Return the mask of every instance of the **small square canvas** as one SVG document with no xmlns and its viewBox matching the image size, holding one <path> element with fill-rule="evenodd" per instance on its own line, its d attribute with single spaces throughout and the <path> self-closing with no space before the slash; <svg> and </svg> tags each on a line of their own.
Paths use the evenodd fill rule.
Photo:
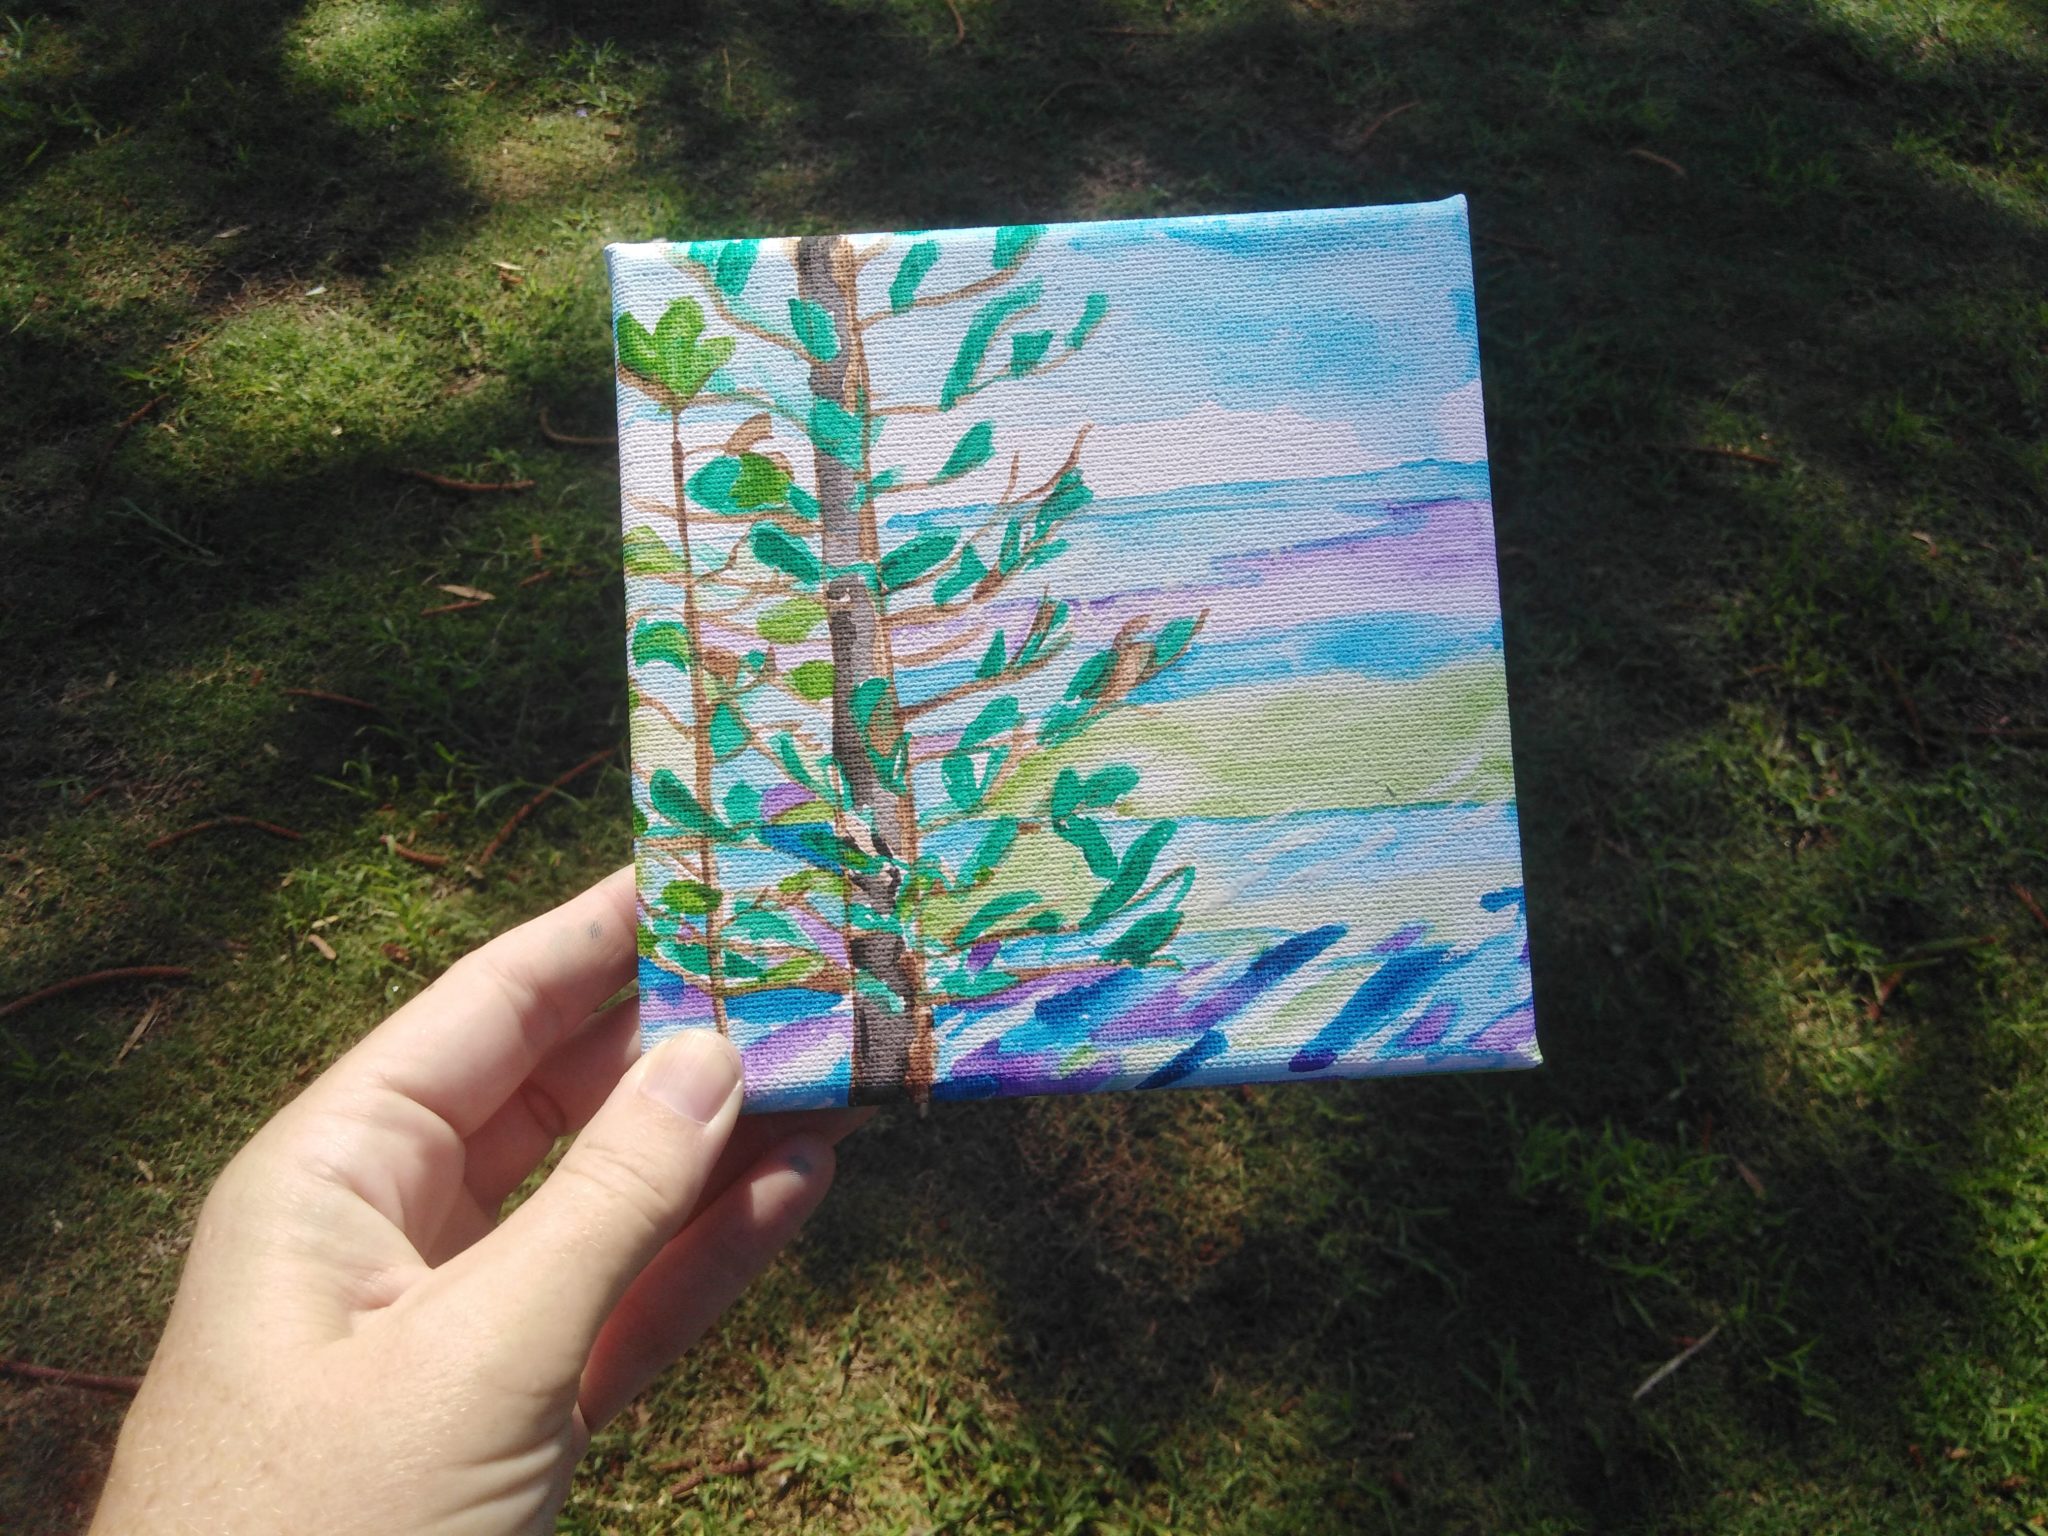
<svg viewBox="0 0 2048 1536">
<path fill-rule="evenodd" d="M 610 247 L 630 655 L 643 1037 L 717 1027 L 743 1050 L 749 1110 L 1276 1081 L 1537 1064 L 1465 204 L 1435 204 L 1244 216 Z"/>
</svg>

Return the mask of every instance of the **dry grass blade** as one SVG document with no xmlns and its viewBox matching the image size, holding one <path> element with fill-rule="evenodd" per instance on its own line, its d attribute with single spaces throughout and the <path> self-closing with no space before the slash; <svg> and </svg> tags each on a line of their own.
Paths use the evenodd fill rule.
<svg viewBox="0 0 2048 1536">
<path fill-rule="evenodd" d="M 1631 1402 L 1638 1402 L 1692 1358 L 1710 1345 L 1721 1330 L 1722 1324 L 1717 1322 L 1709 1331 L 1655 1371 L 1631 1395 Z"/>
<path fill-rule="evenodd" d="M 164 999 L 158 997 L 151 1000 L 117 1052 L 112 1064 L 117 1069 L 137 1047 L 157 1021 L 168 1010 Z"/>
</svg>

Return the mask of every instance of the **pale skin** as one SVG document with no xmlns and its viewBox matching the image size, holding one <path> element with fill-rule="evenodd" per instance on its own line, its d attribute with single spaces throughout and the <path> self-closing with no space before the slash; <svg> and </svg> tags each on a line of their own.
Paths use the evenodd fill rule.
<svg viewBox="0 0 2048 1536">
<path fill-rule="evenodd" d="M 740 1118 L 740 1064 L 731 1044 L 710 1031 L 688 1031 L 641 1058 L 633 1002 L 594 1012 L 634 975 L 634 887 L 629 869 L 472 954 L 369 1035 L 272 1120 L 229 1164 L 205 1202 L 164 1336 L 121 1434 L 94 1533 L 502 1533 L 551 1531 L 589 1437 L 692 1344 L 795 1233 L 831 1183 L 834 1144 L 865 1118 L 860 1111 Z M 500 1208 L 565 1134 L 576 1139 L 536 1192 L 499 1220 Z"/>
</svg>

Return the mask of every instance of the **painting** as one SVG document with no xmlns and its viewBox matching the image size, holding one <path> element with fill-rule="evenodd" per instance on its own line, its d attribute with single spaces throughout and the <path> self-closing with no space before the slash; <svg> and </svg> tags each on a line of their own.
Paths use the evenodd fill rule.
<svg viewBox="0 0 2048 1536">
<path fill-rule="evenodd" d="M 1530 1066 L 1537 1060 L 1466 213 L 1457 199 L 1413 206 L 870 235 L 662 242 L 611 246 L 645 1042 L 697 1026 L 726 1032 L 744 1053 L 749 1111 Z"/>
</svg>

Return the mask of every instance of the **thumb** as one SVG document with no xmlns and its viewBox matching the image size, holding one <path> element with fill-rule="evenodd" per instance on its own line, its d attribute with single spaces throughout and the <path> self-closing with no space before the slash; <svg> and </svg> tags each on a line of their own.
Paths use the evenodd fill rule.
<svg viewBox="0 0 2048 1536">
<path fill-rule="evenodd" d="M 665 1042 L 630 1068 L 545 1182 L 494 1231 L 444 1268 L 454 1289 L 519 1360 L 521 1371 L 547 1390 L 574 1393 L 593 1343 L 615 1305 L 644 1267 L 686 1223 L 738 1118 L 742 1072 L 738 1051 L 710 1029 L 689 1029 Z"/>
</svg>

